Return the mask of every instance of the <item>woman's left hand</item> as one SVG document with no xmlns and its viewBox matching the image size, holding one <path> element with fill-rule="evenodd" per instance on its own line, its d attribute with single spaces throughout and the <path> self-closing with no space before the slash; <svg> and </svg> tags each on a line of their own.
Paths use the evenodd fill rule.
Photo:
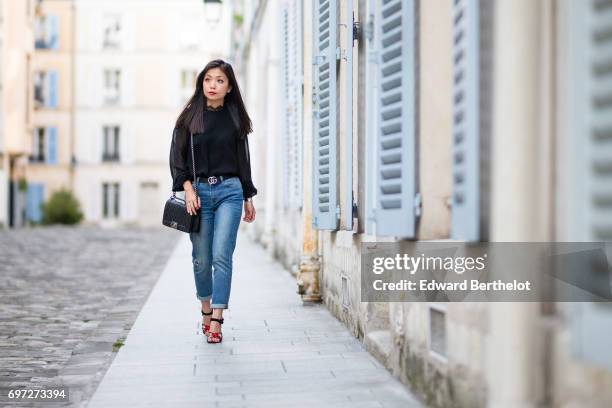
<svg viewBox="0 0 612 408">
<path fill-rule="evenodd" d="M 244 214 L 243 220 L 250 223 L 254 221 L 255 217 L 255 209 L 252 201 L 245 201 L 244 204 Z"/>
</svg>

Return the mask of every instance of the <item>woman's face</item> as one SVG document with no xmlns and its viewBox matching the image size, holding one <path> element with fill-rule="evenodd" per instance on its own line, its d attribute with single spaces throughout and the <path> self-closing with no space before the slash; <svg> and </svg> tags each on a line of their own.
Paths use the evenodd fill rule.
<svg viewBox="0 0 612 408">
<path fill-rule="evenodd" d="M 205 96 L 209 102 L 221 102 L 227 93 L 231 90 L 228 79 L 224 72 L 219 68 L 211 68 L 205 75 L 203 82 L 203 89 Z"/>
</svg>

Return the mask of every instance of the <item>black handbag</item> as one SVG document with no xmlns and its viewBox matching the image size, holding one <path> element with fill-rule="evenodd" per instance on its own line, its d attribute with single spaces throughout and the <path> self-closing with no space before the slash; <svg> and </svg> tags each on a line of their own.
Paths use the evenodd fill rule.
<svg viewBox="0 0 612 408">
<path fill-rule="evenodd" d="M 177 194 L 173 191 L 171 197 L 166 201 L 162 221 L 163 225 L 188 233 L 195 232 L 199 232 L 200 224 L 200 210 L 198 209 L 195 215 L 191 215 L 187 212 L 185 200 L 175 196 Z M 197 184 L 193 140 L 193 136 L 191 133 L 191 146 L 194 187 L 196 193 L 196 197 L 198 197 L 197 190 Z"/>
</svg>

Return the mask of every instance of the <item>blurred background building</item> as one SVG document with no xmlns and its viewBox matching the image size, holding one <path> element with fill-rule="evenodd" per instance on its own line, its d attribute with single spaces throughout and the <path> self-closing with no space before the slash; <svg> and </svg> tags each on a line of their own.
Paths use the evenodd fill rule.
<svg viewBox="0 0 612 408">
<path fill-rule="evenodd" d="M 74 170 L 71 162 L 74 142 L 74 82 L 74 5 L 72 0 L 37 1 L 34 19 L 34 44 L 31 89 L 33 107 L 31 137 L 31 149 L 26 173 L 27 187 L 27 220 L 38 223 L 42 220 L 42 204 L 50 197 L 51 193 L 60 189 L 72 189 Z"/>
<path fill-rule="evenodd" d="M 215 58 L 227 58 L 230 44 L 231 15 L 228 2 L 208 6 L 209 0 L 138 0 L 116 1 L 94 0 L 34 0 L 19 2 L 3 1 L 2 24 L 2 91 L 1 151 L 2 157 L 0 197 L 0 224 L 15 227 L 39 223 L 42 219 L 42 205 L 59 189 L 70 189 L 80 202 L 85 222 L 106 226 L 131 224 L 158 225 L 162 215 L 163 203 L 171 191 L 168 162 L 168 152 L 174 120 L 194 90 L 195 78 L 208 61 Z"/>
<path fill-rule="evenodd" d="M 1 157 L 0 180 L 0 224 L 4 226 L 21 225 L 25 222 L 27 197 L 26 169 L 31 148 L 33 101 L 33 94 L 31 90 L 32 78 L 32 62 L 34 47 L 34 24 L 35 0 L 13 1 L 3 0 L 0 4 L 1 13 L 0 30 L 1 43 L 0 86 L 0 153 Z"/>
</svg>

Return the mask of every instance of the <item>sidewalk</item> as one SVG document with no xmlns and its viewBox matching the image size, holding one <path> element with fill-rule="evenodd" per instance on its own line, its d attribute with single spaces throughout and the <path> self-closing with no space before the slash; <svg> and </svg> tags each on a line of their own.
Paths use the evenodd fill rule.
<svg viewBox="0 0 612 408">
<path fill-rule="evenodd" d="M 201 332 L 200 305 L 196 298 L 191 265 L 191 244 L 186 233 L 181 239 L 125 341 L 87 407 L 92 408 L 125 407 L 289 407 L 293 408 L 310 407 L 421 407 L 403 385 L 395 380 L 322 305 L 302 306 L 294 279 L 259 246 L 251 242 L 240 232 L 234 258 L 234 270 L 230 307 L 224 314 L 225 322 L 222 327 L 224 338 L 222 344 L 207 344 Z"/>
</svg>

